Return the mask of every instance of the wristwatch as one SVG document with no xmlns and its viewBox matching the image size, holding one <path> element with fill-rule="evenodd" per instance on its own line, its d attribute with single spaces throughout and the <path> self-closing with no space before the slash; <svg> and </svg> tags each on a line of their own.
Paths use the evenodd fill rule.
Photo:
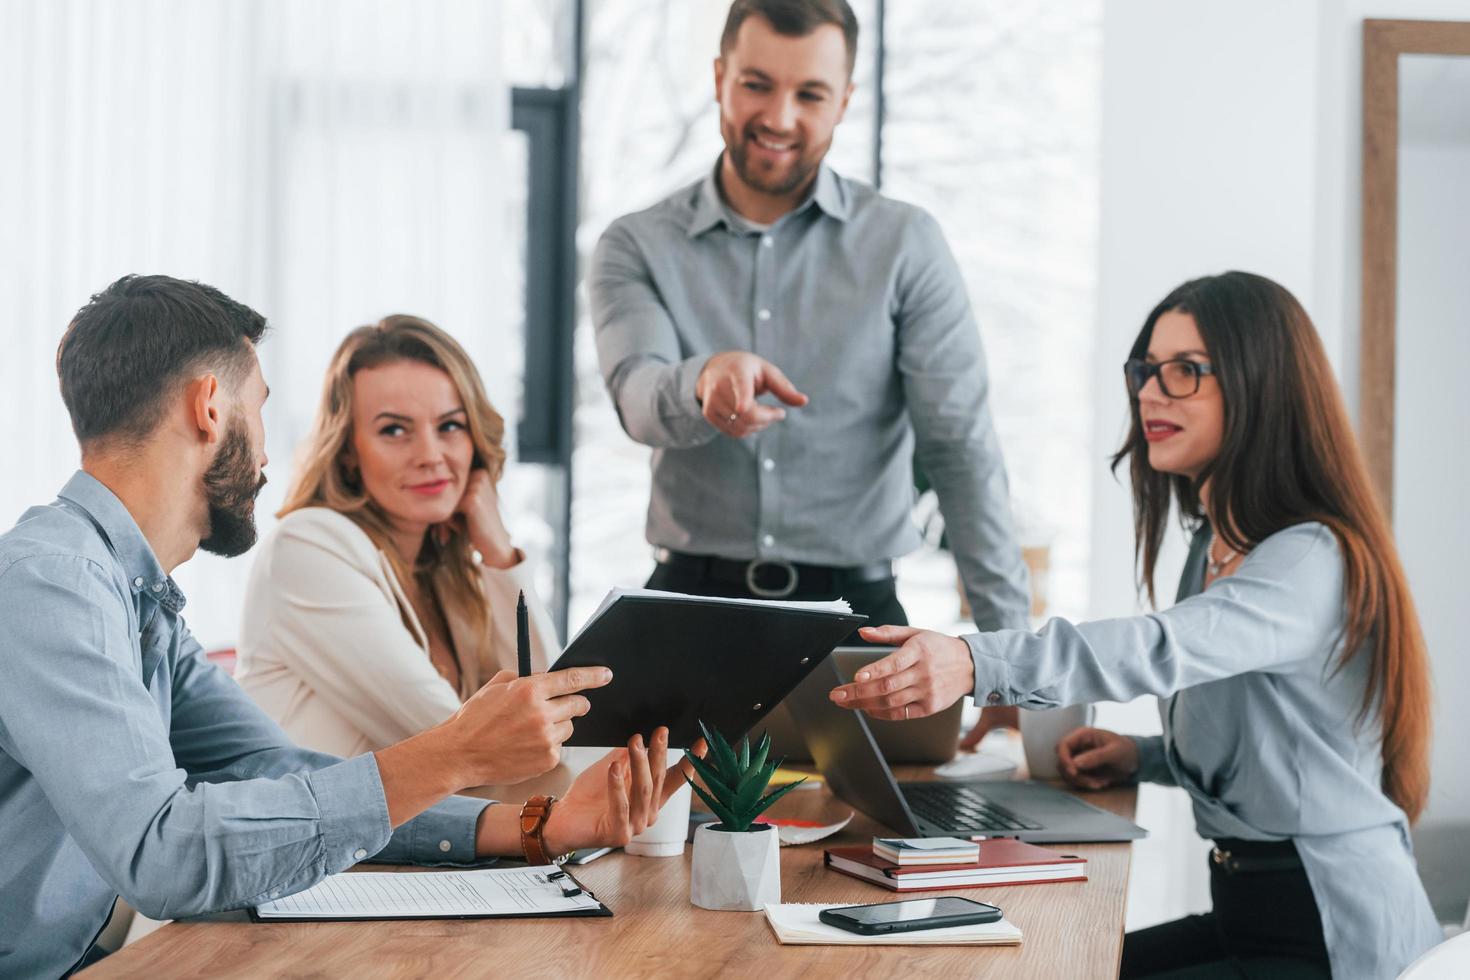
<svg viewBox="0 0 1470 980">
<path fill-rule="evenodd" d="M 544 838 L 544 832 L 552 807 L 556 800 L 555 796 L 539 795 L 531 798 L 523 806 L 520 815 L 521 846 L 527 863 L 533 866 L 543 866 L 556 863 L 548 851 Z"/>
</svg>

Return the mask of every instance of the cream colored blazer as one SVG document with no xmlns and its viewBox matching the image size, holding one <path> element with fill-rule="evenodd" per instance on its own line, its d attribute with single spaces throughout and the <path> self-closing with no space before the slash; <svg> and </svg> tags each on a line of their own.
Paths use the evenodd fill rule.
<svg viewBox="0 0 1470 980">
<path fill-rule="evenodd" d="M 486 662 L 462 665 L 466 690 L 458 693 L 431 665 L 427 637 L 387 558 L 357 524 L 338 512 L 320 507 L 297 510 L 286 516 L 258 550 L 247 584 L 235 679 L 299 745 L 345 758 L 380 749 L 443 722 L 459 708 L 462 700 L 501 669 L 516 670 L 515 611 L 518 590 L 525 590 L 529 609 L 533 670 L 544 671 L 557 650 L 551 619 L 536 594 L 526 562 L 507 570 L 483 569 L 485 591 L 491 606 L 491 641 Z M 475 650 L 467 624 L 446 615 L 456 651 Z"/>
</svg>

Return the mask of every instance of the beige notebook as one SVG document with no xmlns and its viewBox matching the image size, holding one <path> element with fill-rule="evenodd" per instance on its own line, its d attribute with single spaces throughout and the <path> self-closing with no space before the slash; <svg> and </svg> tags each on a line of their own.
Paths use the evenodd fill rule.
<svg viewBox="0 0 1470 980">
<path fill-rule="evenodd" d="M 851 903 L 827 904 L 772 904 L 765 906 L 767 920 L 781 944 L 803 945 L 1019 945 L 1022 941 L 1022 931 L 1004 919 L 995 922 L 870 936 L 851 932 L 828 925 L 820 921 L 819 914 L 823 909 L 845 907 Z"/>
</svg>

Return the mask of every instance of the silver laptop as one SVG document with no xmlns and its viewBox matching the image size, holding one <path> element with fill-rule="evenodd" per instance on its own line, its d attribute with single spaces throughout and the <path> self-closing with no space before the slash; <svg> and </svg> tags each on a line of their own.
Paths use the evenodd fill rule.
<svg viewBox="0 0 1470 980">
<path fill-rule="evenodd" d="M 883 757 L 890 763 L 935 764 L 946 762 L 955 756 L 960 735 L 964 703 L 962 698 L 948 709 L 922 719 L 899 722 L 865 719 Z M 777 706 L 762 723 L 772 739 L 771 754 L 788 762 L 811 762 L 813 756 L 788 707 L 794 694 Z M 883 658 L 894 651 L 895 647 L 854 646 L 835 648 L 831 655 L 842 678 L 847 682 L 862 668 Z"/>
<path fill-rule="evenodd" d="M 785 700 L 814 760 L 835 795 L 904 836 L 971 836 L 1010 837 L 1039 843 L 1128 841 L 1146 836 L 1146 831 L 1129 821 L 1043 783 L 1031 781 L 946 781 L 898 783 L 883 757 L 863 714 L 833 704 L 827 694 L 842 681 L 832 657 L 827 657 Z"/>
</svg>

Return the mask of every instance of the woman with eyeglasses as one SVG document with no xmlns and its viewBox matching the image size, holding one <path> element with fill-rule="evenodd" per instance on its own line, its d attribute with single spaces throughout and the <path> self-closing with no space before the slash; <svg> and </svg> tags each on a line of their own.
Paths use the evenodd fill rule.
<svg viewBox="0 0 1470 980">
<path fill-rule="evenodd" d="M 832 693 L 833 702 L 886 720 L 929 715 L 972 693 L 981 703 L 1041 708 L 1154 694 L 1160 698 L 1161 737 L 1130 737 L 1087 727 L 1068 734 L 1057 748 L 1064 777 L 1085 790 L 1138 780 L 1178 785 L 1192 797 L 1199 834 L 1214 841 L 1209 861 L 1214 911 L 1128 934 L 1123 944 L 1122 977 L 1392 977 L 1443 937 L 1416 873 L 1407 830 L 1424 808 L 1429 788 L 1430 680 L 1424 641 L 1388 524 L 1374 493 L 1321 343 L 1305 311 L 1286 289 L 1260 275 L 1234 272 L 1185 282 L 1150 312 L 1125 365 L 1132 428 L 1112 465 L 1129 464 L 1142 584 L 1154 599 L 1154 572 L 1172 505 L 1195 533 L 1174 606 L 1158 613 L 1080 624 L 1054 619 L 1039 632 L 1003 631 L 958 638 L 891 625 L 867 630 L 866 639 L 902 647 Z"/>
</svg>

